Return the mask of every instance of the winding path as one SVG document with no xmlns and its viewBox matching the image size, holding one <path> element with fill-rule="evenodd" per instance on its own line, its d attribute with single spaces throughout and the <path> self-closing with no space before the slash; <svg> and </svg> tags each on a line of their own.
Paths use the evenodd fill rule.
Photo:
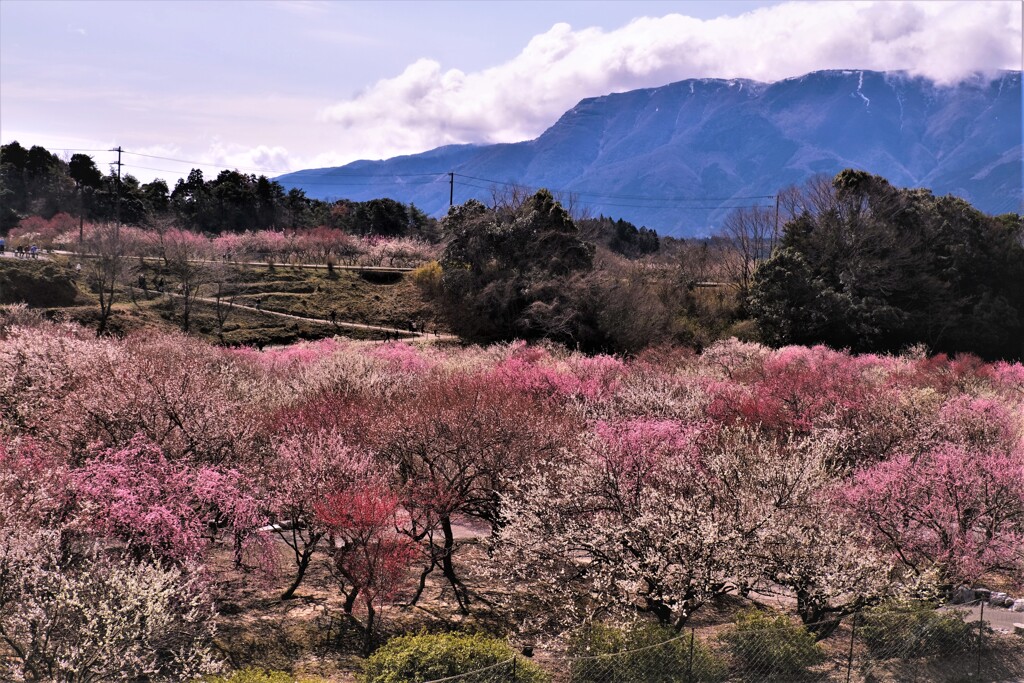
<svg viewBox="0 0 1024 683">
<path fill-rule="evenodd" d="M 231 307 L 273 316 L 300 321 L 313 322 L 336 328 L 356 329 L 382 332 L 398 336 L 421 339 L 456 340 L 457 336 L 446 334 L 440 334 L 421 332 L 415 332 L 405 329 L 360 323 L 338 321 L 334 322 L 328 319 L 303 316 L 273 310 L 269 309 L 236 303 L 232 303 Z M 216 299 L 204 297 L 196 297 L 194 301 L 215 305 L 218 303 Z M 181 294 L 165 292 L 164 296 L 183 298 Z"/>
</svg>

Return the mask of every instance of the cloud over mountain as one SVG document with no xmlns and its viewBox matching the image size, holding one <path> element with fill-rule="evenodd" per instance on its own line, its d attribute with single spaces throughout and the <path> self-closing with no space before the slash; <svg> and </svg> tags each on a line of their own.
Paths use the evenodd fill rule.
<svg viewBox="0 0 1024 683">
<path fill-rule="evenodd" d="M 448 68 L 431 59 L 416 60 L 397 76 L 380 81 L 355 97 L 322 109 L 320 116 L 359 137 L 345 141 L 346 152 L 364 157 L 409 153 L 451 143 L 519 141 L 537 136 L 563 112 L 584 97 L 654 86 L 693 77 L 738 78 L 773 81 L 821 69 L 903 70 L 941 85 L 959 82 L 974 73 L 1021 68 L 1021 6 L 1018 2 L 867 3 L 863 2 L 791 3 L 764 8 L 739 16 L 702 20 L 673 13 L 659 18 L 641 18 L 612 31 L 559 24 L 532 39 L 519 54 L 507 62 L 472 74 Z"/>
<path fill-rule="evenodd" d="M 929 79 L 900 72 L 829 70 L 769 83 L 740 79 L 690 79 L 658 87 L 583 99 L 534 140 L 508 144 L 454 145 L 382 161 L 359 161 L 337 168 L 320 168 L 290 173 L 279 178 L 286 187 L 302 187 L 313 197 L 361 200 L 389 196 L 435 214 L 446 210 L 449 199 L 449 171 L 455 173 L 454 201 L 476 198 L 490 201 L 492 188 L 500 191 L 511 183 L 552 189 L 592 212 L 624 218 L 667 234 L 706 235 L 737 205 L 771 202 L 771 195 L 791 183 L 800 184 L 816 174 L 833 175 L 843 168 L 856 168 L 883 175 L 898 186 L 931 188 L 936 194 L 954 193 L 990 213 L 1022 210 L 1021 71 L 1004 71 L 995 79 L 974 78 L 952 85 L 938 85 Z"/>
</svg>

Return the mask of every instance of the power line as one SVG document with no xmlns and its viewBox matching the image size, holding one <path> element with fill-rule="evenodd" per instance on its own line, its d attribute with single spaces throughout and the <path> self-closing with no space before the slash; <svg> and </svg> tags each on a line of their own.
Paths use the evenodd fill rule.
<svg viewBox="0 0 1024 683">
<path fill-rule="evenodd" d="M 305 171 L 292 171 L 285 169 L 272 169 L 203 162 L 195 160 L 189 160 L 141 153 L 125 150 L 124 153 L 142 157 L 194 165 L 219 168 L 223 169 L 227 166 L 233 166 L 235 170 L 241 170 L 265 173 L 301 173 Z M 335 177 L 415 177 L 447 175 L 447 172 L 437 172 L 411 173 L 343 173 L 335 174 Z M 165 170 L 169 173 L 178 173 L 179 171 Z"/>
<path fill-rule="evenodd" d="M 626 204 L 591 200 L 581 202 L 588 205 L 597 205 L 603 207 L 632 208 L 638 208 L 654 210 L 709 210 L 743 208 L 770 208 L 770 204 L 730 204 L 696 205 L 690 204 L 676 205 Z M 493 187 L 459 181 L 459 185 L 486 190 L 493 190 Z M 664 203 L 672 200 L 651 200 Z M 563 191 L 552 190 L 557 193 Z"/>
<path fill-rule="evenodd" d="M 290 185 L 301 187 L 309 185 L 321 185 L 333 187 L 359 187 L 361 186 L 370 187 L 383 184 L 388 185 L 405 185 L 409 186 L 422 185 L 428 185 L 443 181 L 439 178 L 415 180 L 402 180 L 397 178 L 393 180 L 382 180 L 375 182 L 350 182 L 346 183 L 342 182 L 324 181 L 302 181 L 300 184 L 292 181 L 285 181 Z"/>
<path fill-rule="evenodd" d="M 46 147 L 45 149 L 52 152 L 56 151 L 63 152 L 90 152 L 97 153 L 101 152 L 114 151 L 107 149 L 89 149 L 67 148 L 52 148 Z"/>
<path fill-rule="evenodd" d="M 331 176 L 319 176 L 320 178 L 333 177 L 365 177 L 369 178 L 382 177 L 434 177 L 439 178 L 444 175 L 446 177 L 450 174 L 446 172 L 429 172 L 425 173 L 391 173 L 363 174 L 355 173 L 335 174 Z M 296 175 L 304 172 L 304 171 L 291 172 Z"/>
<path fill-rule="evenodd" d="M 328 181 L 302 181 L 300 185 L 321 185 L 336 186 L 340 187 L 345 186 L 369 186 L 383 184 L 412 185 L 425 185 L 440 181 L 439 176 L 429 180 L 400 180 L 396 179 L 391 181 L 383 180 L 375 182 L 359 182 L 348 183 Z M 123 163 L 126 168 L 151 171 L 165 173 L 177 173 L 177 171 L 140 165 L 131 163 Z M 379 176 L 382 178 L 388 178 L 394 176 Z M 298 186 L 299 183 L 286 182 Z M 362 176 L 349 176 L 352 177 L 364 177 Z"/>
<path fill-rule="evenodd" d="M 771 199 L 776 195 L 760 195 L 717 197 L 658 197 L 639 195 L 616 195 L 590 192 L 568 189 L 546 188 L 551 191 L 560 193 L 611 199 L 624 199 L 662 201 L 725 201 L 749 199 Z M 506 186 L 539 189 L 539 186 L 530 186 L 519 183 L 482 178 L 459 173 L 455 173 L 456 176 Z"/>
<path fill-rule="evenodd" d="M 224 168 L 225 164 L 204 162 L 195 160 L 190 160 L 154 155 L 125 150 L 126 154 L 148 158 L 187 164 L 198 166 L 204 166 Z M 287 173 L 287 170 L 273 169 L 255 168 L 235 166 L 236 170 L 244 170 L 268 173 Z M 177 171 L 167 171 L 171 173 Z"/>
<path fill-rule="evenodd" d="M 385 173 L 336 173 L 303 178 L 303 171 L 290 172 L 299 176 L 286 181 L 289 185 L 301 187 L 310 186 L 347 187 L 351 188 L 381 185 L 414 186 L 431 184 L 443 180 L 449 183 L 450 199 L 453 199 L 455 179 L 463 186 L 492 191 L 498 186 L 536 190 L 540 187 L 508 181 L 503 181 L 455 172 Z M 555 188 L 545 188 L 554 193 L 573 196 L 592 198 L 580 203 L 618 208 L 636 208 L 654 210 L 710 210 L 752 208 L 771 208 L 766 204 L 744 202 L 744 200 L 774 199 L 775 195 L 740 195 L 725 197 L 699 196 L 665 196 L 614 194 Z M 123 150 L 125 154 L 205 167 L 223 169 L 225 165 Z M 283 170 L 236 166 L 234 170 L 266 173 L 287 173 Z M 182 173 L 177 171 L 133 164 L 124 164 L 130 168 L 165 173 Z M 380 179 L 368 182 L 339 182 L 353 178 Z M 687 202 L 741 202 L 725 204 L 691 204 Z M 423 181 L 402 180 L 406 178 L 431 178 Z M 488 186 L 469 182 L 474 180 L 492 185 Z M 604 200 L 627 200 L 622 202 Z"/>
<path fill-rule="evenodd" d="M 449 182 L 450 195 L 453 195 L 455 177 L 507 187 L 518 187 L 536 190 L 540 187 L 507 181 L 502 181 L 455 172 L 385 173 L 335 173 L 331 175 L 321 175 L 306 179 L 302 178 L 303 171 L 290 172 L 274 169 L 235 166 L 235 170 L 244 170 L 265 173 L 292 173 L 300 176 L 286 181 L 292 186 L 307 186 L 356 187 L 380 184 L 409 185 L 429 184 L 443 179 Z M 765 205 L 747 203 L 709 206 L 684 204 L 683 202 L 741 202 L 745 200 L 774 199 L 776 195 L 750 195 L 721 197 L 701 196 L 665 196 L 610 194 L 569 189 L 547 188 L 554 193 L 594 198 L 586 203 L 619 208 L 683 209 L 706 210 L 710 209 L 757 208 Z M 124 153 L 142 157 L 223 169 L 224 165 L 136 152 L 125 150 Z M 671 203 L 671 206 L 654 206 L 644 204 L 597 201 L 606 199 L 646 202 Z M 394 179 L 363 183 L 338 182 L 338 179 L 369 178 Z M 173 170 L 134 165 L 134 168 L 170 173 L 181 173 Z M 425 176 L 434 180 L 421 183 L 398 181 L 402 178 L 424 178 Z M 460 185 L 493 191 L 493 187 L 481 186 L 461 180 Z"/>
<path fill-rule="evenodd" d="M 162 169 L 143 166 L 125 162 L 123 166 L 130 169 L 146 170 L 160 172 L 173 173 L 177 173 L 177 171 L 173 171 L 166 169 Z"/>
</svg>

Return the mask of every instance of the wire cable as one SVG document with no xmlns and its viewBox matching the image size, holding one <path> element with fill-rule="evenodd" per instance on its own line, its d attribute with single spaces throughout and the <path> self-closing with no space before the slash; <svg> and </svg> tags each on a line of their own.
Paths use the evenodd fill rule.
<svg viewBox="0 0 1024 683">
<path fill-rule="evenodd" d="M 710 210 L 744 208 L 773 208 L 773 205 L 765 204 L 730 204 L 696 205 L 689 204 L 677 205 L 626 204 L 594 200 L 580 201 L 580 203 L 589 206 L 628 208 L 638 208 L 654 210 Z M 493 190 L 493 187 L 459 181 L 457 185 L 485 190 Z M 663 204 L 669 200 L 655 200 Z"/>
<path fill-rule="evenodd" d="M 334 174 L 337 177 L 415 177 L 447 175 L 447 172 L 440 172 L 412 173 L 344 173 Z M 212 163 L 141 153 L 123 149 L 123 153 L 142 157 L 200 166 L 224 168 L 225 164 Z M 235 170 L 244 170 L 254 172 L 282 174 L 302 173 L 307 171 L 295 171 L 284 169 L 272 169 L 252 167 L 234 166 Z M 169 170 L 166 172 L 178 172 Z"/>
<path fill-rule="evenodd" d="M 639 195 L 618 195 L 598 193 L 568 189 L 546 188 L 553 192 L 612 199 L 671 201 L 726 201 L 748 199 L 774 199 L 775 195 L 758 195 L 719 197 L 659 197 Z M 533 186 L 507 181 L 500 181 L 463 174 L 455 172 L 455 176 L 506 186 L 539 189 L 539 186 Z"/>
<path fill-rule="evenodd" d="M 382 180 L 375 182 L 353 182 L 349 183 L 325 181 L 325 182 L 310 181 L 301 183 L 301 186 L 311 185 L 325 185 L 333 187 L 358 187 L 363 186 L 367 187 L 379 185 L 401 185 L 406 186 L 423 185 L 427 185 L 438 181 L 440 179 L 422 180 L 404 180 L 397 179 L 389 181 L 387 180 Z M 122 166 L 127 169 L 145 170 L 164 173 L 177 173 L 168 169 L 164 169 L 140 165 L 132 163 L 123 163 Z M 288 185 L 300 186 L 298 183 L 293 183 L 289 182 Z"/>
<path fill-rule="evenodd" d="M 449 175 L 459 179 L 459 185 L 493 192 L 497 186 L 537 191 L 541 187 L 508 181 L 502 181 L 456 172 L 386 173 L 341 173 L 322 174 L 303 179 L 304 171 L 294 171 L 249 167 L 234 167 L 239 171 L 288 174 L 297 176 L 284 181 L 291 187 L 317 186 L 336 187 L 371 187 L 379 184 L 406 186 L 425 185 L 448 180 Z M 743 200 L 773 199 L 775 195 L 739 195 L 727 197 L 695 196 L 667 196 L 612 194 L 571 189 L 547 188 L 551 193 L 587 198 L 582 204 L 619 208 L 635 208 L 657 210 L 710 210 L 748 208 L 770 208 L 767 204 L 750 203 Z M 223 168 L 223 164 L 210 163 L 123 150 L 123 154 L 212 168 Z M 166 173 L 182 172 L 133 164 L 124 164 L 131 168 Z M 352 178 L 375 178 L 380 180 L 368 182 L 342 182 Z M 404 178 L 431 178 L 426 181 L 405 181 Z M 705 202 L 729 202 L 731 203 L 710 205 Z M 476 181 L 490 185 L 479 185 L 470 181 Z M 692 204 L 688 202 L 704 202 L 703 204 Z M 625 200 L 625 204 L 614 200 Z"/>
</svg>

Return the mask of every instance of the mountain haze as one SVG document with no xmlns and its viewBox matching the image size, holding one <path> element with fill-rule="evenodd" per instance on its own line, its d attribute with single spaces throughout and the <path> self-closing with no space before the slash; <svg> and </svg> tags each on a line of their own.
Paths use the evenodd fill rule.
<svg viewBox="0 0 1024 683">
<path fill-rule="evenodd" d="M 931 188 L 936 194 L 955 193 L 989 213 L 1023 210 L 1021 73 L 1015 70 L 946 87 L 899 72 L 821 71 L 769 84 L 741 79 L 691 79 L 664 86 L 584 99 L 535 140 L 507 144 L 446 146 L 419 154 L 378 161 L 359 161 L 340 167 L 298 171 L 277 178 L 286 188 L 299 187 L 315 198 L 364 200 L 387 196 L 438 215 L 446 210 L 449 198 L 448 171 L 455 172 L 454 202 L 490 198 L 496 183 L 512 183 L 574 193 L 576 203 L 597 214 L 621 217 L 672 236 L 703 236 L 712 231 L 731 207 L 755 204 L 775 205 L 770 194 L 818 173 L 833 174 L 849 166 L 887 177 L 894 185 Z"/>
</svg>

